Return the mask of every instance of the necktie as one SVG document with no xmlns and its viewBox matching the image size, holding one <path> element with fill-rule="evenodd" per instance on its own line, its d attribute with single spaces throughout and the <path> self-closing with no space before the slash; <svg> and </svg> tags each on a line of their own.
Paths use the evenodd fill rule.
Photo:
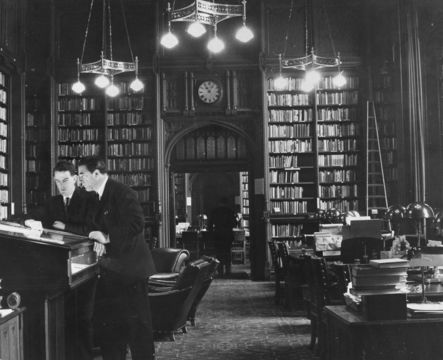
<svg viewBox="0 0 443 360">
<path fill-rule="evenodd" d="M 68 196 L 65 200 L 65 213 L 69 212 L 68 211 L 68 207 L 70 202 L 70 198 Z"/>
</svg>

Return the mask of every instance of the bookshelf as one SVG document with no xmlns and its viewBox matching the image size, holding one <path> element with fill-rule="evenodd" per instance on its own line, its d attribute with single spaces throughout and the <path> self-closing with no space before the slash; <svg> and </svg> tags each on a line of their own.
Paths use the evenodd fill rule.
<svg viewBox="0 0 443 360">
<path fill-rule="evenodd" d="M 27 210 L 44 203 L 46 199 L 50 196 L 51 188 L 51 172 L 49 158 L 50 160 L 50 130 L 47 113 L 44 106 L 40 101 L 39 97 L 30 95 L 27 100 L 26 105 L 26 122 L 25 126 L 26 146 L 26 200 Z"/>
<path fill-rule="evenodd" d="M 392 76 L 388 71 L 382 71 L 374 76 L 374 102 L 379 130 L 380 138 L 380 144 L 384 170 L 387 192 L 387 196 L 390 203 L 395 203 L 399 200 L 396 192 L 398 180 L 398 169 L 397 165 L 398 155 L 397 153 L 398 147 L 395 110 L 396 108 L 394 97 L 393 81 Z"/>
<path fill-rule="evenodd" d="M 109 176 L 133 188 L 137 193 L 145 214 L 147 224 L 152 223 L 154 214 L 154 162 L 153 123 L 145 105 L 147 95 L 143 92 L 134 93 L 129 87 L 130 81 L 116 81 L 116 85 L 120 87 L 121 92 L 119 96 L 112 98 L 107 97 L 91 83 L 86 86 L 87 90 L 81 95 L 74 94 L 71 89 L 71 83 L 57 83 L 57 109 L 56 148 L 57 158 L 71 161 L 75 161 L 83 156 L 97 155 L 104 157 L 107 164 Z M 146 230 L 151 231 L 148 226 Z"/>
<path fill-rule="evenodd" d="M 242 222 L 241 227 L 245 229 L 247 233 L 248 231 L 249 233 L 249 173 L 247 172 L 242 171 L 241 173 L 240 171 L 240 210 L 242 217 Z"/>
<path fill-rule="evenodd" d="M 343 88 L 335 88 L 332 82 L 333 75 L 326 73 L 313 92 L 306 93 L 301 90 L 303 72 L 294 72 L 289 75 L 289 82 L 284 90 L 274 88 L 273 75 L 269 76 L 267 83 L 267 103 L 269 190 L 271 230 L 271 235 L 274 240 L 288 241 L 301 239 L 305 231 L 304 226 L 308 223 L 317 209 L 326 209 L 335 208 L 342 211 L 358 209 L 360 158 L 359 150 L 360 146 L 359 93 L 359 78 L 349 72 L 346 84 Z"/>
<path fill-rule="evenodd" d="M 8 144 L 10 131 L 9 126 L 9 100 L 8 75 L 4 72 L 0 70 L 0 219 L 4 219 L 8 217 L 11 212 L 10 195 L 9 172 L 8 173 L 9 165 L 9 148 Z"/>
</svg>

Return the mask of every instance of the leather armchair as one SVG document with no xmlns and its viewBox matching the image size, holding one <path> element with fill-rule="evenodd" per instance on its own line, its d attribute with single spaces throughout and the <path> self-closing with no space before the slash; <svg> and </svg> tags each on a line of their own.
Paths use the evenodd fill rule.
<svg viewBox="0 0 443 360">
<path fill-rule="evenodd" d="M 189 251 L 185 249 L 173 248 L 156 248 L 152 250 L 152 255 L 155 266 L 157 273 L 151 276 L 149 280 L 174 280 L 178 277 L 179 273 L 183 270 L 190 257 Z"/>
<path fill-rule="evenodd" d="M 207 281 L 213 271 L 214 267 L 213 263 L 204 259 L 199 259 L 187 265 L 177 278 L 175 282 L 167 281 L 149 282 L 149 295 L 152 317 L 153 329 L 155 334 L 167 334 L 171 340 L 174 340 L 174 332 L 181 330 L 185 333 L 187 332 L 186 325 L 192 307 L 197 306 L 206 291 L 205 286 L 208 286 Z"/>
</svg>

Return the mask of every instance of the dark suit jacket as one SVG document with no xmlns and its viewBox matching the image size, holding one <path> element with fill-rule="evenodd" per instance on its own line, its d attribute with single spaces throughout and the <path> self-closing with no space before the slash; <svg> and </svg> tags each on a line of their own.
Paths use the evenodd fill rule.
<svg viewBox="0 0 443 360">
<path fill-rule="evenodd" d="M 106 254 L 100 261 L 102 268 L 124 276 L 127 281 L 145 279 L 156 271 L 149 247 L 144 237 L 144 216 L 142 208 L 139 202 L 135 191 L 123 184 L 108 178 L 102 197 L 99 202 L 98 210 L 95 219 L 99 230 L 109 235 L 110 243 L 106 244 Z"/>
<path fill-rule="evenodd" d="M 97 201 L 92 193 L 88 192 L 78 187 L 74 192 L 68 206 L 67 211 L 65 211 L 65 208 L 62 195 L 57 195 L 52 197 L 46 202 L 44 206 L 31 211 L 27 218 L 30 218 L 41 221 L 44 227 L 50 229 L 54 221 L 58 220 L 64 222 L 66 226 L 65 231 L 87 236 L 91 230 L 93 217 L 96 211 L 95 209 Z"/>
</svg>

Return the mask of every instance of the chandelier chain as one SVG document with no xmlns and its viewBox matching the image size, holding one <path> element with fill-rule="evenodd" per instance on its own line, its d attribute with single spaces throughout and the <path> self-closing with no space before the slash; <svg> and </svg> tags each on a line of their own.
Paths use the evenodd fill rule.
<svg viewBox="0 0 443 360">
<path fill-rule="evenodd" d="M 108 9 L 107 7 L 108 13 L 109 31 L 109 52 L 110 60 L 113 60 L 113 56 L 112 41 L 112 27 L 111 10 L 110 1 L 108 0 L 107 5 L 108 3 Z"/>
<path fill-rule="evenodd" d="M 83 61 L 86 45 L 88 35 L 89 31 L 90 22 L 92 15 L 92 11 L 94 3 L 94 0 L 91 0 L 87 23 L 85 31 L 85 35 L 82 47 L 81 57 L 80 60 L 80 64 L 84 62 Z"/>
<path fill-rule="evenodd" d="M 330 23 L 328 15 L 326 8 L 326 5 L 325 0 L 323 0 L 322 3 L 322 7 L 326 23 L 330 41 L 334 57 L 337 57 L 337 52 L 335 47 L 335 43 L 332 34 Z"/>
<path fill-rule="evenodd" d="M 292 19 L 293 13 L 294 4 L 294 0 L 291 0 L 290 5 L 290 9 L 289 11 L 287 24 L 284 41 L 284 46 L 282 56 L 285 57 L 287 50 L 287 45 L 289 37 L 289 33 L 290 25 Z"/>
<path fill-rule="evenodd" d="M 123 0 L 120 0 L 121 8 L 122 15 L 123 19 L 124 26 L 127 38 L 127 41 L 131 57 L 131 59 L 134 63 L 134 57 L 130 39 L 127 23 L 126 14 L 125 12 Z"/>
</svg>

